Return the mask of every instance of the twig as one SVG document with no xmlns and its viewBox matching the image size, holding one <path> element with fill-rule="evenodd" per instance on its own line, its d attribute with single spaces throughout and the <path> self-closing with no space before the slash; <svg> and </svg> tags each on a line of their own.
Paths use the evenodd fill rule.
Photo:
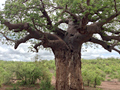
<svg viewBox="0 0 120 90">
<path fill-rule="evenodd" d="M 116 13 L 119 11 L 117 11 L 116 0 L 114 0 L 115 6 L 114 5 Z"/>
<path fill-rule="evenodd" d="M 5 33 L 0 32 L 6 39 L 7 40 L 14 42 L 16 41 L 9 38 L 5 35 Z"/>
</svg>

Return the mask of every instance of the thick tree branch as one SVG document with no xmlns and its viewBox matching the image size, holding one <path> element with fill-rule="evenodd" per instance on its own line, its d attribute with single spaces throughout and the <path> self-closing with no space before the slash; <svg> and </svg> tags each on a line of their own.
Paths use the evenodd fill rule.
<svg viewBox="0 0 120 90">
<path fill-rule="evenodd" d="M 87 0 L 87 4 L 89 7 L 90 3 L 90 0 Z"/>
<path fill-rule="evenodd" d="M 15 32 L 20 31 L 22 31 L 24 29 L 28 29 L 29 25 L 28 23 L 22 23 L 16 24 L 12 24 L 9 22 L 6 21 L 2 24 L 4 24 L 10 29 L 8 30 L 17 29 L 19 30 L 15 30 Z"/>
<path fill-rule="evenodd" d="M 114 0 L 115 6 L 114 5 L 116 13 L 118 12 L 117 9 L 116 0 Z"/>
<path fill-rule="evenodd" d="M 67 49 L 69 49 L 67 45 L 62 39 L 58 38 L 58 40 L 48 40 L 47 36 L 44 34 L 44 36 L 42 40 L 42 44 L 45 48 L 49 47 L 53 49 L 54 50 Z"/>
<path fill-rule="evenodd" d="M 83 29 L 85 29 L 88 22 L 88 17 L 89 13 L 86 13 L 84 17 L 82 19 L 82 25 L 81 25 Z"/>
<path fill-rule="evenodd" d="M 120 50 L 119 50 L 115 48 L 112 49 L 114 50 L 120 54 Z"/>
<path fill-rule="evenodd" d="M 64 20 L 66 21 L 62 20 L 60 21 L 55 24 L 52 31 L 53 32 L 57 35 L 62 39 L 64 38 L 65 34 L 66 31 L 62 30 L 63 29 L 58 28 L 58 25 L 64 22 L 67 23 L 68 23 L 68 19 Z M 36 24 L 33 18 L 32 20 L 34 27 L 36 30 L 37 31 L 42 33 L 40 30 L 39 31 L 35 25 L 39 26 L 39 24 Z M 42 24 L 42 26 L 43 26 L 43 25 Z M 40 27 L 41 27 L 41 26 L 40 25 Z M 48 28 L 49 28 L 49 27 L 48 26 Z"/>
<path fill-rule="evenodd" d="M 92 37 L 91 37 L 89 41 L 100 45 L 105 49 L 109 51 L 110 53 L 111 51 L 111 46 L 109 45 L 105 42 Z"/>
<path fill-rule="evenodd" d="M 5 24 L 8 27 L 9 30 L 12 30 L 12 29 L 18 29 L 15 32 L 19 32 L 19 31 L 22 31 L 24 29 L 29 32 L 32 37 L 33 36 L 35 39 L 38 39 L 41 38 L 43 36 L 43 32 L 39 30 L 39 31 L 38 30 L 37 31 L 30 27 L 29 23 L 12 24 L 9 22 L 6 21 L 3 24 Z M 56 30 L 52 31 L 58 34 L 57 34 L 59 36 L 59 35 L 63 35 L 63 37 L 66 31 L 64 31 L 58 28 L 56 28 Z M 49 36 L 53 38 L 53 37 L 56 38 L 57 36 L 54 35 L 54 36 L 52 34 L 47 34 L 47 33 L 46 34 L 47 34 L 47 36 Z M 38 29 L 36 28 L 36 29 Z M 34 23 L 34 22 L 33 22 Z"/>
<path fill-rule="evenodd" d="M 82 19 L 82 25 L 81 26 L 83 27 L 79 28 L 85 32 L 87 26 L 88 30 L 87 29 L 88 33 L 99 33 L 100 31 L 101 30 L 99 25 L 97 24 L 99 23 L 94 23 L 90 25 L 86 25 L 88 24 L 88 21 L 95 22 L 100 19 L 101 19 L 101 15 L 100 17 L 99 12 L 105 10 L 103 9 L 108 7 L 107 6 L 103 6 L 105 7 L 100 8 L 94 12 L 94 14 L 87 12 L 83 18 Z M 99 16 L 95 19 L 89 18 L 87 17 L 90 15 L 95 15 L 95 14 Z M 90 2 L 90 1 L 91 0 L 87 0 L 88 6 Z M 91 28 L 92 27 L 92 29 L 88 29 Z M 94 27 L 93 28 L 93 26 L 94 26 Z"/>
<path fill-rule="evenodd" d="M 42 0 L 40 0 L 42 4 L 42 8 L 40 8 L 40 9 L 44 16 L 47 20 L 47 24 L 49 27 L 50 30 L 52 26 L 52 22 L 47 12 L 46 12 L 44 4 Z"/>
<path fill-rule="evenodd" d="M 24 43 L 30 39 L 33 38 L 30 34 L 16 41 L 15 44 L 14 48 L 17 49 L 18 46 L 22 43 Z"/>
<path fill-rule="evenodd" d="M 98 27 L 96 23 L 92 23 L 94 24 L 88 25 L 87 24 L 86 29 L 82 29 L 84 30 L 84 32 L 91 34 L 98 33 L 102 30 L 101 29 L 99 26 Z"/>
<path fill-rule="evenodd" d="M 16 24 L 12 24 L 4 19 L 2 18 L 4 17 L 0 16 L 1 22 L 1 24 L 3 24 L 8 27 L 9 30 L 11 30 L 15 29 L 14 32 L 18 32 L 24 30 L 25 30 L 31 34 L 33 37 L 34 35 L 35 40 L 36 39 L 42 38 L 41 37 L 43 33 L 40 31 L 39 32 L 35 30 L 32 28 L 31 27 L 29 24 L 30 23 L 22 23 Z"/>
<path fill-rule="evenodd" d="M 79 6 L 79 7 L 81 11 L 82 14 L 85 10 L 85 9 L 82 5 L 81 3 Z"/>
<path fill-rule="evenodd" d="M 107 41 L 111 41 L 112 39 L 120 41 L 120 36 L 109 36 L 105 33 L 104 32 L 100 32 L 99 34 L 102 38 L 103 40 Z"/>
<path fill-rule="evenodd" d="M 41 45 L 45 46 L 44 47 L 44 48 L 48 48 L 49 47 L 53 49 L 53 50 L 62 49 L 69 49 L 65 42 L 59 39 L 60 40 L 48 40 L 46 36 L 44 36 L 44 39 L 43 37 L 42 42 L 35 44 L 34 48 L 36 49 L 36 52 L 38 52 L 38 48 L 37 47 Z"/>
<path fill-rule="evenodd" d="M 57 28 L 54 29 L 56 30 L 53 30 L 54 33 L 62 39 L 64 39 L 66 31 L 63 30 L 57 27 Z"/>
<path fill-rule="evenodd" d="M 105 36 L 111 39 L 117 40 L 120 41 L 120 36 Z"/>
<path fill-rule="evenodd" d="M 112 44 L 110 45 L 113 47 L 114 47 L 119 44 L 117 43 L 120 41 L 116 41 Z"/>
<path fill-rule="evenodd" d="M 42 43 L 42 42 L 35 44 L 34 49 L 35 47 L 36 52 L 38 52 L 38 48 L 37 47 L 43 44 Z"/>
<path fill-rule="evenodd" d="M 120 31 L 116 31 L 110 30 L 104 27 L 102 27 L 102 31 L 103 30 L 107 32 L 109 32 L 115 34 L 120 34 Z M 104 32 L 104 34 L 105 34 L 105 33 Z"/>
<path fill-rule="evenodd" d="M 18 30 L 14 32 L 18 32 L 23 30 L 23 29 L 27 31 L 28 33 L 29 31 L 29 35 L 28 35 L 25 37 L 21 39 L 16 41 L 15 46 L 15 50 L 21 42 L 22 43 L 23 43 L 32 38 L 39 39 L 37 40 L 42 40 L 42 39 L 45 34 L 49 41 L 50 40 L 59 40 L 60 38 L 56 35 L 48 33 L 44 33 L 41 31 L 35 30 L 32 28 L 31 27 L 29 24 L 30 23 L 26 23 L 14 24 L 9 23 L 11 22 L 5 21 L 4 18 L 2 22 L 4 23 L 1 23 L 7 26 L 9 30 L 16 29 Z M 55 30 L 56 33 L 61 34 L 62 32 L 63 36 L 65 32 L 59 29 Z M 33 22 L 34 24 L 34 21 Z"/>
<path fill-rule="evenodd" d="M 5 22 L 2 24 L 5 24 L 8 28 L 9 30 L 16 29 L 18 29 L 14 31 L 16 32 L 20 32 L 18 31 L 27 30 L 33 37 L 34 35 L 34 38 L 38 39 L 42 36 L 42 32 L 38 32 L 33 29 L 29 26 L 29 23 L 24 23 L 16 24 L 12 24 L 9 22 Z"/>
<path fill-rule="evenodd" d="M 111 38 L 105 36 L 109 36 L 108 35 L 102 32 L 99 33 L 99 34 L 103 40 L 107 41 L 111 41 Z"/>
<path fill-rule="evenodd" d="M 110 30 L 112 31 L 107 31 L 112 33 L 115 34 L 120 34 L 120 31 L 114 31 Z"/>
<path fill-rule="evenodd" d="M 65 10 L 66 13 L 70 14 L 70 15 L 74 20 L 75 21 L 79 18 L 74 14 L 69 11 L 70 10 Z"/>
<path fill-rule="evenodd" d="M 21 38 L 21 39 L 16 41 L 15 45 L 15 49 L 22 43 L 24 43 L 30 39 L 33 38 L 40 40 L 43 40 L 44 35 L 46 36 L 45 40 L 47 37 L 47 40 L 58 40 L 60 38 L 56 36 L 57 35 L 46 33 L 41 33 L 37 35 L 37 36 L 36 38 L 36 33 L 38 32 L 34 31 L 33 34 L 29 34 L 23 38 Z"/>
<path fill-rule="evenodd" d="M 116 42 L 111 45 L 109 45 L 105 42 L 92 37 L 92 38 L 89 39 L 89 41 L 100 45 L 105 49 L 109 51 L 110 52 L 113 50 L 117 51 L 120 55 L 120 51 L 119 50 L 114 48 L 118 43 L 119 42 Z"/>
<path fill-rule="evenodd" d="M 117 13 L 116 13 L 105 19 L 100 21 L 100 22 L 97 23 L 97 25 L 101 27 L 102 26 L 105 24 L 110 22 L 111 20 L 120 15 L 120 11 Z"/>
</svg>

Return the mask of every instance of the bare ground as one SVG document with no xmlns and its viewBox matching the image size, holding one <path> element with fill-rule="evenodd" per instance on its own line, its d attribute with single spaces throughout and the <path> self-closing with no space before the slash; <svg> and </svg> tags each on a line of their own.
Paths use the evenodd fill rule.
<svg viewBox="0 0 120 90">
<path fill-rule="evenodd" d="M 105 81 L 101 83 L 101 86 L 97 86 L 100 88 L 104 90 L 120 90 L 120 81 L 119 83 L 117 79 L 114 79 L 110 81 Z"/>
</svg>

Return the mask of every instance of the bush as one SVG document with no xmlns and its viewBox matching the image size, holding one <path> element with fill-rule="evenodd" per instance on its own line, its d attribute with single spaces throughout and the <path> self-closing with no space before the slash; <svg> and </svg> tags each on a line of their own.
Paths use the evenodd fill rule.
<svg viewBox="0 0 120 90">
<path fill-rule="evenodd" d="M 111 79 L 107 79 L 107 81 L 111 81 Z"/>
<path fill-rule="evenodd" d="M 53 86 L 51 84 L 50 80 L 42 80 L 40 84 L 40 89 L 38 90 L 55 90 Z"/>
<path fill-rule="evenodd" d="M 20 63 L 19 62 L 17 66 L 16 64 L 16 69 L 14 71 L 17 79 L 23 80 L 19 83 L 21 83 L 21 85 L 26 85 L 35 84 L 37 80 L 46 80 L 46 79 L 50 80 L 51 78 L 51 74 L 50 74 L 48 69 L 46 67 L 42 67 L 44 66 L 40 64 L 38 65 L 35 63 L 30 63 L 26 62 L 28 63 L 23 62 L 22 64 Z"/>
<path fill-rule="evenodd" d="M 83 67 L 82 70 L 82 74 L 83 80 L 85 85 L 90 86 L 90 84 L 94 85 L 95 88 L 97 86 L 95 85 L 100 85 L 101 84 L 101 80 L 102 82 L 105 78 L 105 74 L 102 70 L 98 69 L 96 65 L 92 66 L 94 65 L 88 65 L 90 66 L 87 65 Z"/>
<path fill-rule="evenodd" d="M 11 70 L 9 69 L 11 68 L 8 64 L 6 65 L 0 65 L 3 67 L 0 67 L 0 86 L 2 86 L 2 84 L 9 84 L 13 74 Z"/>
</svg>

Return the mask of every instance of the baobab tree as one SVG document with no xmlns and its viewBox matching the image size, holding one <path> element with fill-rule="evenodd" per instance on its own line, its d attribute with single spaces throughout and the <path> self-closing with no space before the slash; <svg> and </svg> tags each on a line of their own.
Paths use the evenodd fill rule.
<svg viewBox="0 0 120 90">
<path fill-rule="evenodd" d="M 33 46 L 38 53 L 38 47 L 42 45 L 45 48 L 51 48 L 55 56 L 56 72 L 56 90 L 84 90 L 82 77 L 81 74 L 81 48 L 83 44 L 84 43 L 91 42 L 100 45 L 105 49 L 110 52 L 114 50 L 119 53 L 120 53 L 119 47 L 120 35 L 119 25 L 120 17 L 120 0 L 6 0 L 5 4 L 4 9 L 0 11 L 0 14 L 1 28 L 0 32 L 6 39 L 15 43 L 15 50 L 21 43 L 25 43 L 27 41 L 34 40 L 34 46 Z M 66 29 L 61 28 L 60 26 L 61 24 L 65 24 Z M 101 38 L 94 37 L 95 33 L 96 34 L 100 35 Z"/>
</svg>

